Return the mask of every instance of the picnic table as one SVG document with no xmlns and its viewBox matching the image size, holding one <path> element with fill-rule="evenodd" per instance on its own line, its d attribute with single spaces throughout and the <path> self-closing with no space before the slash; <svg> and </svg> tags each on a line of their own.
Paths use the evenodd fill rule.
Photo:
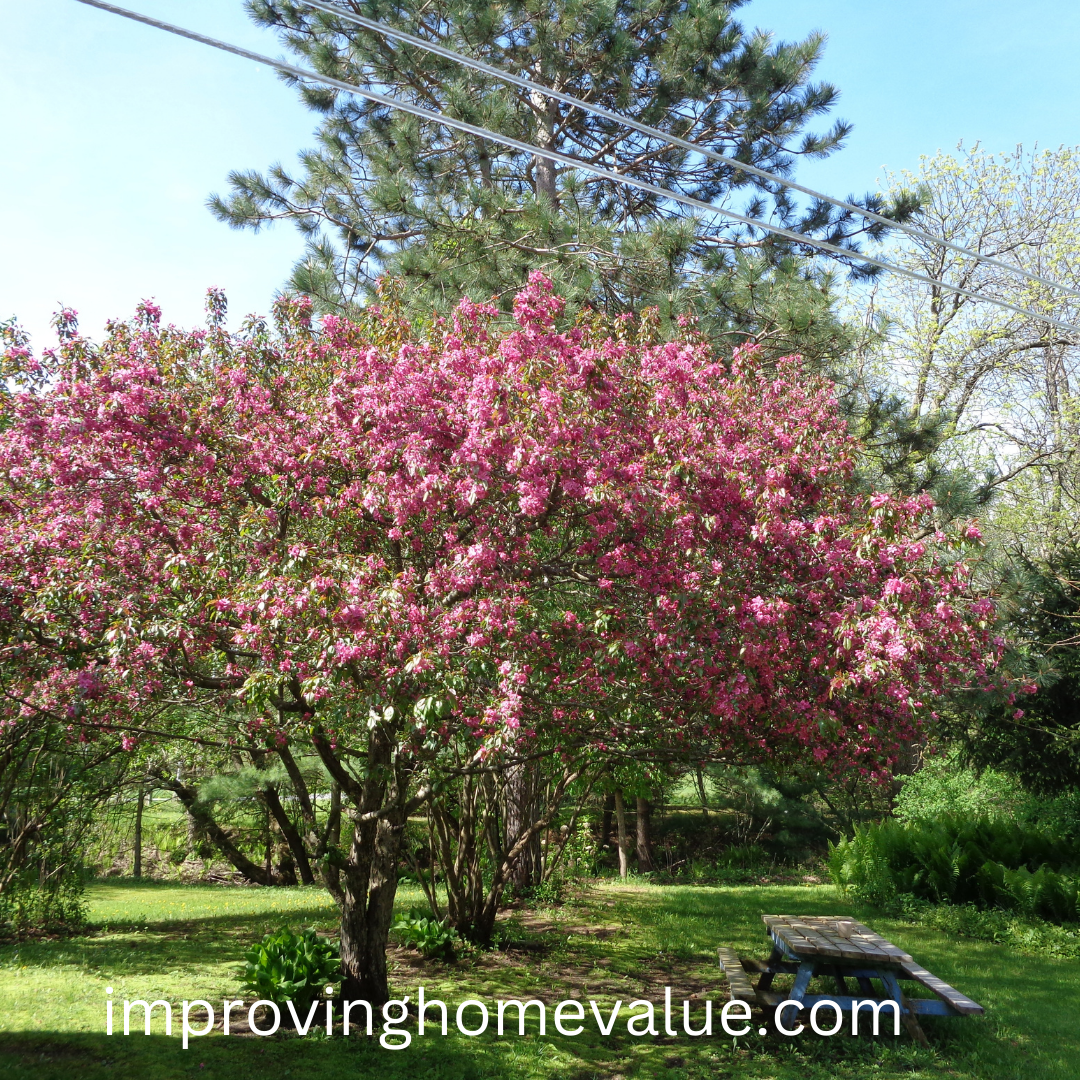
<svg viewBox="0 0 1080 1080">
<path fill-rule="evenodd" d="M 739 957 L 734 950 L 721 947 L 718 951 L 720 962 L 727 976 L 730 998 L 774 1009 L 787 999 L 811 1007 L 821 1000 L 835 1003 L 843 1013 L 849 1013 L 855 1003 L 893 1001 L 903 1024 L 913 1037 L 925 1045 L 927 1039 L 918 1022 L 919 1015 L 982 1015 L 985 1009 L 917 964 L 911 956 L 863 924 L 853 919 L 819 916 L 762 915 L 773 942 L 772 953 L 765 962 Z M 809 982 L 816 976 L 831 979 L 835 994 L 808 994 Z M 901 981 L 913 981 L 932 991 L 935 997 L 907 997 L 900 985 Z M 794 985 L 785 995 L 772 990 L 776 974 L 795 974 Z M 788 1006 L 780 1020 L 786 1024 L 788 1015 L 797 1011 L 795 1006 Z M 856 995 L 847 980 L 853 980 L 859 991 Z M 749 981 L 752 974 L 759 976 L 756 986 Z M 876 990 L 872 980 L 881 983 L 881 993 Z"/>
</svg>

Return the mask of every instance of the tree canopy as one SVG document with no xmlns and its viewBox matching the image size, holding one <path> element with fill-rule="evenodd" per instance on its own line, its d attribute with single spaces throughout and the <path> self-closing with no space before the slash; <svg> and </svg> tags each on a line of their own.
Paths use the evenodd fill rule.
<svg viewBox="0 0 1080 1080">
<path fill-rule="evenodd" d="M 699 302 L 705 312 L 751 328 L 802 332 L 804 352 L 816 334 L 835 335 L 823 284 L 805 262 L 791 261 L 792 244 L 707 214 L 691 218 L 672 202 L 433 124 L 318 86 L 300 86 L 303 101 L 321 115 L 316 148 L 302 155 L 299 170 L 239 171 L 230 175 L 231 194 L 210 200 L 215 214 L 236 227 L 257 227 L 290 219 L 310 238 L 289 283 L 326 311 L 346 313 L 369 296 L 380 274 L 400 276 L 423 300 L 449 309 L 461 295 L 508 302 L 532 269 L 543 268 L 573 305 L 584 301 L 612 310 Z M 663 0 L 613 0 L 609 3 L 442 0 L 435 4 L 352 2 L 343 8 L 373 18 L 786 177 L 801 157 L 824 157 L 840 146 L 850 126 L 839 120 L 820 133 L 809 130 L 836 102 L 836 88 L 811 81 L 825 38 L 819 33 L 795 43 L 775 42 L 768 33 L 747 30 L 733 17 L 742 0 L 715 0 L 689 5 Z M 277 0 L 250 0 L 254 20 L 279 30 L 284 43 L 316 71 L 342 80 L 385 88 L 418 105 L 714 203 L 728 205 L 857 250 L 857 235 L 882 231 L 826 204 L 799 207 L 784 188 L 514 86 L 303 5 Z M 887 212 L 903 217 L 915 204 L 902 193 Z M 878 211 L 886 205 L 878 196 L 867 197 Z"/>
<path fill-rule="evenodd" d="M 209 330 L 162 328 L 152 305 L 95 348 L 66 324 L 63 349 L 38 359 L 23 345 L 8 350 L 7 370 L 26 387 L 8 400 L 0 447 L 0 592 L 8 648 L 4 687 L 20 724 L 45 716 L 93 739 L 167 738 L 171 722 L 222 745 L 295 746 L 317 756 L 340 789 L 352 837 L 323 857 L 323 877 L 340 903 L 347 991 L 376 1001 L 386 996 L 384 950 L 403 824 L 451 772 L 479 771 L 541 752 L 565 764 L 560 784 L 572 783 L 586 755 L 708 756 L 731 761 L 811 759 L 823 768 L 873 773 L 916 728 L 933 694 L 960 680 L 986 681 L 995 656 L 988 601 L 967 602 L 967 564 L 925 543 L 929 500 L 850 496 L 854 450 L 828 384 L 791 359 L 773 367 L 748 348 L 726 361 L 689 324 L 666 342 L 648 320 L 583 318 L 560 325 L 565 301 L 536 273 L 504 326 L 495 309 L 463 301 L 451 319 L 417 333 L 388 298 L 353 323 L 333 316 L 313 326 L 308 305 L 281 301 L 276 334 L 258 322 L 230 337 L 213 305 Z M 502 855 L 501 874 L 543 822 L 530 821 Z"/>
</svg>

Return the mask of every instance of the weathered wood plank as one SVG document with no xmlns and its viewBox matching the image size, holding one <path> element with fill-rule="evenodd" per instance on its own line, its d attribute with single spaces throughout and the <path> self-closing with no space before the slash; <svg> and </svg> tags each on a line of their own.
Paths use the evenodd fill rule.
<svg viewBox="0 0 1080 1080">
<path fill-rule="evenodd" d="M 957 1012 L 966 1015 L 982 1015 L 986 1012 L 983 1007 L 919 965 L 911 961 L 900 964 L 901 969 L 907 976 L 920 983 L 948 1002 Z"/>
<path fill-rule="evenodd" d="M 914 958 L 863 924 L 855 923 L 856 927 L 863 940 L 869 943 L 891 957 L 904 962 L 912 962 Z"/>
<path fill-rule="evenodd" d="M 736 952 L 731 948 L 720 947 L 717 951 L 720 964 L 727 977 L 728 983 L 729 997 L 733 1000 L 742 1000 L 755 1005 L 759 999 L 748 977 Z"/>
<path fill-rule="evenodd" d="M 776 928 L 783 937 L 786 931 L 793 930 L 810 942 L 814 949 L 816 954 L 834 958 L 843 956 L 841 949 L 827 940 L 818 930 L 805 921 L 792 919 L 786 927 L 782 926 Z"/>
</svg>

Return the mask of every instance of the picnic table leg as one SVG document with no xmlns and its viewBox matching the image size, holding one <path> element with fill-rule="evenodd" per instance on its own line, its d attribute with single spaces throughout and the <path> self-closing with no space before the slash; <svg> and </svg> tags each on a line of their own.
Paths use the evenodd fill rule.
<svg viewBox="0 0 1080 1080">
<path fill-rule="evenodd" d="M 881 976 L 884 987 L 891 998 L 896 1001 L 900 1011 L 901 1023 L 916 1042 L 925 1047 L 929 1047 L 929 1042 L 925 1033 L 921 1027 L 904 994 L 894 973 L 890 971 L 882 971 Z"/>
<path fill-rule="evenodd" d="M 768 970 L 761 975 L 756 989 L 763 990 L 770 990 L 776 973 L 774 970 Z M 779 946 L 775 945 L 766 963 L 766 967 L 770 968 L 783 958 L 783 953 Z"/>
<path fill-rule="evenodd" d="M 802 1002 L 815 969 L 815 963 L 810 960 L 803 960 L 799 965 L 794 984 L 788 995 L 789 1000 Z M 789 1029 L 792 1025 L 790 1021 L 794 1019 L 795 1010 L 790 1006 L 783 1011 L 780 1019 L 782 1024 Z"/>
</svg>

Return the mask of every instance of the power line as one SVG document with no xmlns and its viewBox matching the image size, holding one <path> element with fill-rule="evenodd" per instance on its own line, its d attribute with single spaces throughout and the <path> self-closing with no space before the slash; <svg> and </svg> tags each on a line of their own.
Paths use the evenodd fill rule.
<svg viewBox="0 0 1080 1080">
<path fill-rule="evenodd" d="M 937 244 L 991 266 L 1019 275 L 1026 279 L 1080 297 L 1080 291 L 950 241 L 844 200 L 838 199 L 691 141 L 683 139 L 615 112 L 497 67 L 391 26 L 386 23 L 344 11 L 335 5 L 317 0 L 300 0 L 304 5 L 389 38 L 417 47 L 473 70 L 564 103 L 680 148 L 807 195 L 919 239 Z"/>
<path fill-rule="evenodd" d="M 631 176 L 590 163 L 550 148 L 542 148 L 372 90 L 303 69 L 229 43 L 98 0 L 76 0 L 81 3 L 255 62 L 301 79 L 312 81 L 468 134 L 532 155 L 538 155 L 665 199 L 680 203 L 708 213 L 715 213 L 803 245 L 864 262 L 955 294 L 987 302 L 1060 329 L 1080 334 L 1080 327 L 990 296 L 966 289 L 868 255 L 857 254 L 825 241 L 731 211 Z"/>
</svg>

